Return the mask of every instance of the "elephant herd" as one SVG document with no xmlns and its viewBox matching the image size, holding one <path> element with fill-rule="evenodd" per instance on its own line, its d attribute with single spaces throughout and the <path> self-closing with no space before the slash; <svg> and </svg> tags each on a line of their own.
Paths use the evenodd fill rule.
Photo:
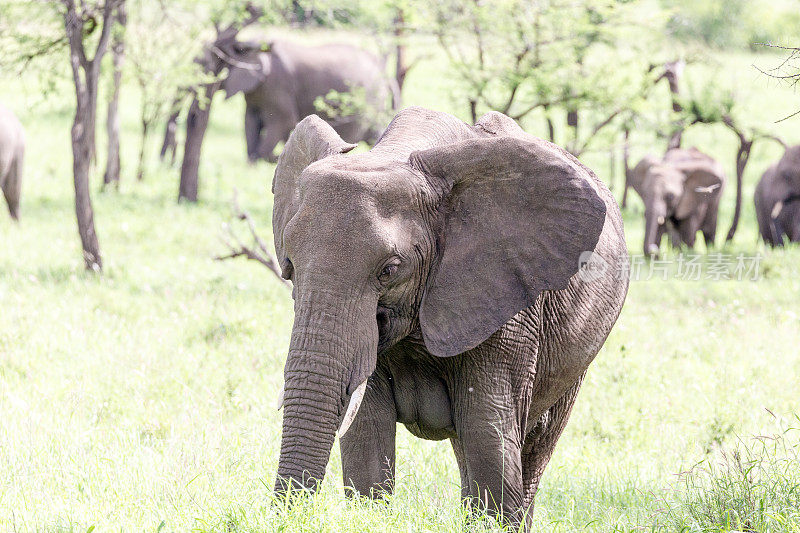
<svg viewBox="0 0 800 533">
<path fill-rule="evenodd" d="M 726 184 L 726 176 L 719 162 L 695 148 L 688 149 L 672 148 L 661 158 L 650 155 L 645 156 L 630 173 L 629 183 L 643 200 L 645 224 L 643 251 L 647 257 L 658 254 L 662 238 L 666 234 L 672 246 L 693 248 L 698 230 L 702 233 L 706 247 L 714 246 L 720 199 Z M 754 199 L 760 236 L 771 246 L 783 246 L 785 241 L 800 242 L 800 146 L 788 147 L 781 160 L 767 169 L 757 186 Z"/>
<path fill-rule="evenodd" d="M 345 486 L 359 493 L 376 495 L 393 490 L 396 424 L 401 422 L 418 438 L 450 441 L 459 467 L 463 500 L 528 527 L 539 482 L 569 415 L 587 369 L 619 317 L 628 287 L 628 257 L 620 211 L 610 191 L 596 175 L 565 150 L 524 132 L 512 118 L 492 111 L 472 125 L 444 113 L 413 107 L 399 111 L 384 130 L 381 115 L 399 105 L 399 92 L 375 56 L 349 46 L 304 47 L 286 42 L 248 43 L 233 38 L 215 41 L 202 60 L 209 71 L 226 73 L 220 84 L 229 97 L 243 92 L 246 104 L 244 123 L 248 159 L 278 160 L 272 184 L 274 245 L 282 277 L 292 282 L 295 314 L 280 401 L 284 409 L 276 491 L 316 487 L 323 478 L 335 438 L 339 436 Z M 698 230 L 709 247 L 714 244 L 720 200 L 727 181 L 721 164 L 698 150 L 676 148 L 661 157 L 647 156 L 632 170 L 629 181 L 645 205 L 644 254 L 657 255 L 664 234 L 676 246 L 693 247 Z M 756 190 L 755 203 L 761 237 L 770 245 L 781 246 L 785 238 L 800 242 L 800 146 L 795 146 L 765 172 Z M 18 219 L 24 139 L 22 126 L 9 110 L 0 107 L 0 183 L 12 217 Z M 361 140 L 375 145 L 368 152 L 350 153 Z M 605 265 L 595 275 L 584 277 L 594 261 Z M 281 141 L 287 143 L 278 158 L 274 150 Z"/>
</svg>

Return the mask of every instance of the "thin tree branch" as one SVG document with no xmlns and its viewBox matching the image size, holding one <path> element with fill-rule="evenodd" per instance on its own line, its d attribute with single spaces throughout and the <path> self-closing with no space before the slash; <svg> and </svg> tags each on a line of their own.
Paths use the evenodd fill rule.
<svg viewBox="0 0 800 533">
<path fill-rule="evenodd" d="M 99 72 L 100 63 L 106 51 L 111 31 L 116 19 L 115 15 L 117 5 L 124 2 L 124 0 L 106 0 L 103 7 L 103 17 L 101 34 L 93 57 L 91 61 L 92 67 Z"/>
<path fill-rule="evenodd" d="M 580 147 L 573 155 L 577 157 L 584 152 L 594 137 L 603 129 L 610 124 L 613 120 L 627 109 L 626 107 L 621 107 L 612 112 L 606 119 L 595 125 L 595 126 L 589 136 L 585 138 Z"/>
<path fill-rule="evenodd" d="M 250 246 L 245 245 L 232 228 L 230 224 L 223 224 L 224 233 L 220 238 L 230 252 L 223 255 L 214 256 L 215 260 L 220 261 L 242 257 L 259 262 L 273 273 L 284 286 L 291 287 L 292 283 L 284 279 L 277 259 L 257 232 L 255 224 L 249 214 L 240 207 L 238 200 L 238 192 L 235 191 L 232 201 L 233 216 L 237 220 L 246 222 L 254 244 Z"/>
<path fill-rule="evenodd" d="M 62 0 L 66 10 L 64 18 L 65 22 L 65 29 L 71 52 L 71 58 L 73 65 L 73 72 L 79 66 L 85 68 L 88 64 L 83 45 L 82 24 L 81 19 L 77 12 L 74 0 Z"/>
</svg>

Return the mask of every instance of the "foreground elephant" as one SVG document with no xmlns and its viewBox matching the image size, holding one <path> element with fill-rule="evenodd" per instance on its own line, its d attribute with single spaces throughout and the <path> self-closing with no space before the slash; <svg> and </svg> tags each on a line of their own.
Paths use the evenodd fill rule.
<svg viewBox="0 0 800 533">
<path fill-rule="evenodd" d="M 664 232 L 668 233 L 674 246 L 678 247 L 684 244 L 691 248 L 694 244 L 697 232 L 702 231 L 706 247 L 713 246 L 716 233 L 719 202 L 726 180 L 723 168 L 718 162 L 695 148 L 687 149 L 676 148 L 668 151 L 662 160 L 648 154 L 633 170 L 631 183 L 645 204 L 645 224 L 644 255 L 657 255 Z"/>
<path fill-rule="evenodd" d="M 348 142 L 364 141 L 374 143 L 382 131 L 377 125 L 382 123 L 390 109 L 392 99 L 397 97 L 396 85 L 384 75 L 383 67 L 375 56 L 361 49 L 347 45 L 329 45 L 309 47 L 279 40 L 268 44 L 233 40 L 217 44 L 217 54 L 221 54 L 229 72 L 222 85 L 228 98 L 240 92 L 244 92 L 246 103 L 245 124 L 248 158 L 252 161 L 259 159 L 276 160 L 274 150 L 278 143 L 287 140 L 292 130 L 301 119 L 312 114 L 320 114 Z M 342 114 L 328 116 L 316 107 L 319 100 L 324 99 L 333 91 L 341 94 L 335 100 L 327 100 L 332 109 L 339 109 Z"/>
<path fill-rule="evenodd" d="M 0 104 L 0 189 L 3 193 L 11 216 L 14 220 L 19 220 L 19 210 L 25 142 L 23 128 L 16 116 L 8 109 Z"/>
<path fill-rule="evenodd" d="M 279 160 L 273 184 L 275 246 L 284 277 L 294 283 L 295 318 L 284 375 L 282 440 L 276 487 L 282 493 L 291 483 L 314 489 L 323 477 L 335 436 L 339 431 L 345 485 L 366 496 L 393 490 L 396 422 L 403 423 L 416 437 L 451 440 L 461 474 L 462 494 L 465 500 L 503 514 L 511 523 L 528 522 L 539 480 L 566 423 L 586 369 L 606 339 L 621 310 L 628 286 L 627 255 L 620 212 L 606 186 L 565 150 L 526 134 L 509 116 L 489 112 L 472 127 L 446 114 L 410 107 L 397 115 L 372 151 L 345 156 L 352 148 L 316 115 L 304 119 L 293 132 Z M 579 274 L 579 261 L 594 258 Z"/>
<path fill-rule="evenodd" d="M 800 145 L 787 148 L 781 160 L 766 170 L 756 188 L 754 199 L 760 234 L 764 241 L 772 246 L 783 246 L 785 236 L 791 242 L 800 242 Z"/>
</svg>

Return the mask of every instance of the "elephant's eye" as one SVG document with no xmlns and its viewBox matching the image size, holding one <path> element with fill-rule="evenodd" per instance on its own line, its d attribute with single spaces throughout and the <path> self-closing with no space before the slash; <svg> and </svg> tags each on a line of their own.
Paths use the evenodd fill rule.
<svg viewBox="0 0 800 533">
<path fill-rule="evenodd" d="M 385 265 L 379 274 L 378 279 L 382 282 L 386 282 L 390 280 L 394 277 L 397 272 L 399 268 L 399 262 L 394 261 Z"/>
</svg>

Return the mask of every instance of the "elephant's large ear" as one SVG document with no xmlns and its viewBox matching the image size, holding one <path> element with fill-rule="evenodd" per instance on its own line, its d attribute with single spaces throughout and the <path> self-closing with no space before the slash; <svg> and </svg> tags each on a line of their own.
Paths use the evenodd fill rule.
<svg viewBox="0 0 800 533">
<path fill-rule="evenodd" d="M 255 90 L 264 81 L 272 68 L 272 57 L 268 51 L 261 51 L 258 43 L 237 43 L 236 56 L 228 60 L 229 73 L 222 86 L 225 91 L 227 99 L 241 92 L 248 93 Z"/>
<path fill-rule="evenodd" d="M 443 191 L 440 205 L 444 218 L 440 247 L 440 262 L 431 274 L 421 303 L 420 320 L 425 345 L 434 355 L 446 357 L 459 354 L 480 344 L 517 313 L 534 304 L 541 291 L 565 288 L 569 279 L 578 271 L 581 253 L 594 250 L 604 225 L 606 208 L 588 171 L 554 145 L 536 138 L 513 134 L 470 140 L 412 153 L 409 163 L 426 175 L 434 190 Z"/>
<path fill-rule="evenodd" d="M 310 115 L 299 122 L 291 134 L 278 160 L 272 184 L 272 191 L 274 195 L 273 222 L 274 242 L 279 261 L 283 261 L 285 254 L 283 246 L 283 231 L 286 224 L 294 215 L 297 209 L 298 190 L 297 182 L 304 169 L 311 164 L 329 156 L 348 152 L 358 146 L 344 141 L 330 125 L 316 115 Z"/>
</svg>

